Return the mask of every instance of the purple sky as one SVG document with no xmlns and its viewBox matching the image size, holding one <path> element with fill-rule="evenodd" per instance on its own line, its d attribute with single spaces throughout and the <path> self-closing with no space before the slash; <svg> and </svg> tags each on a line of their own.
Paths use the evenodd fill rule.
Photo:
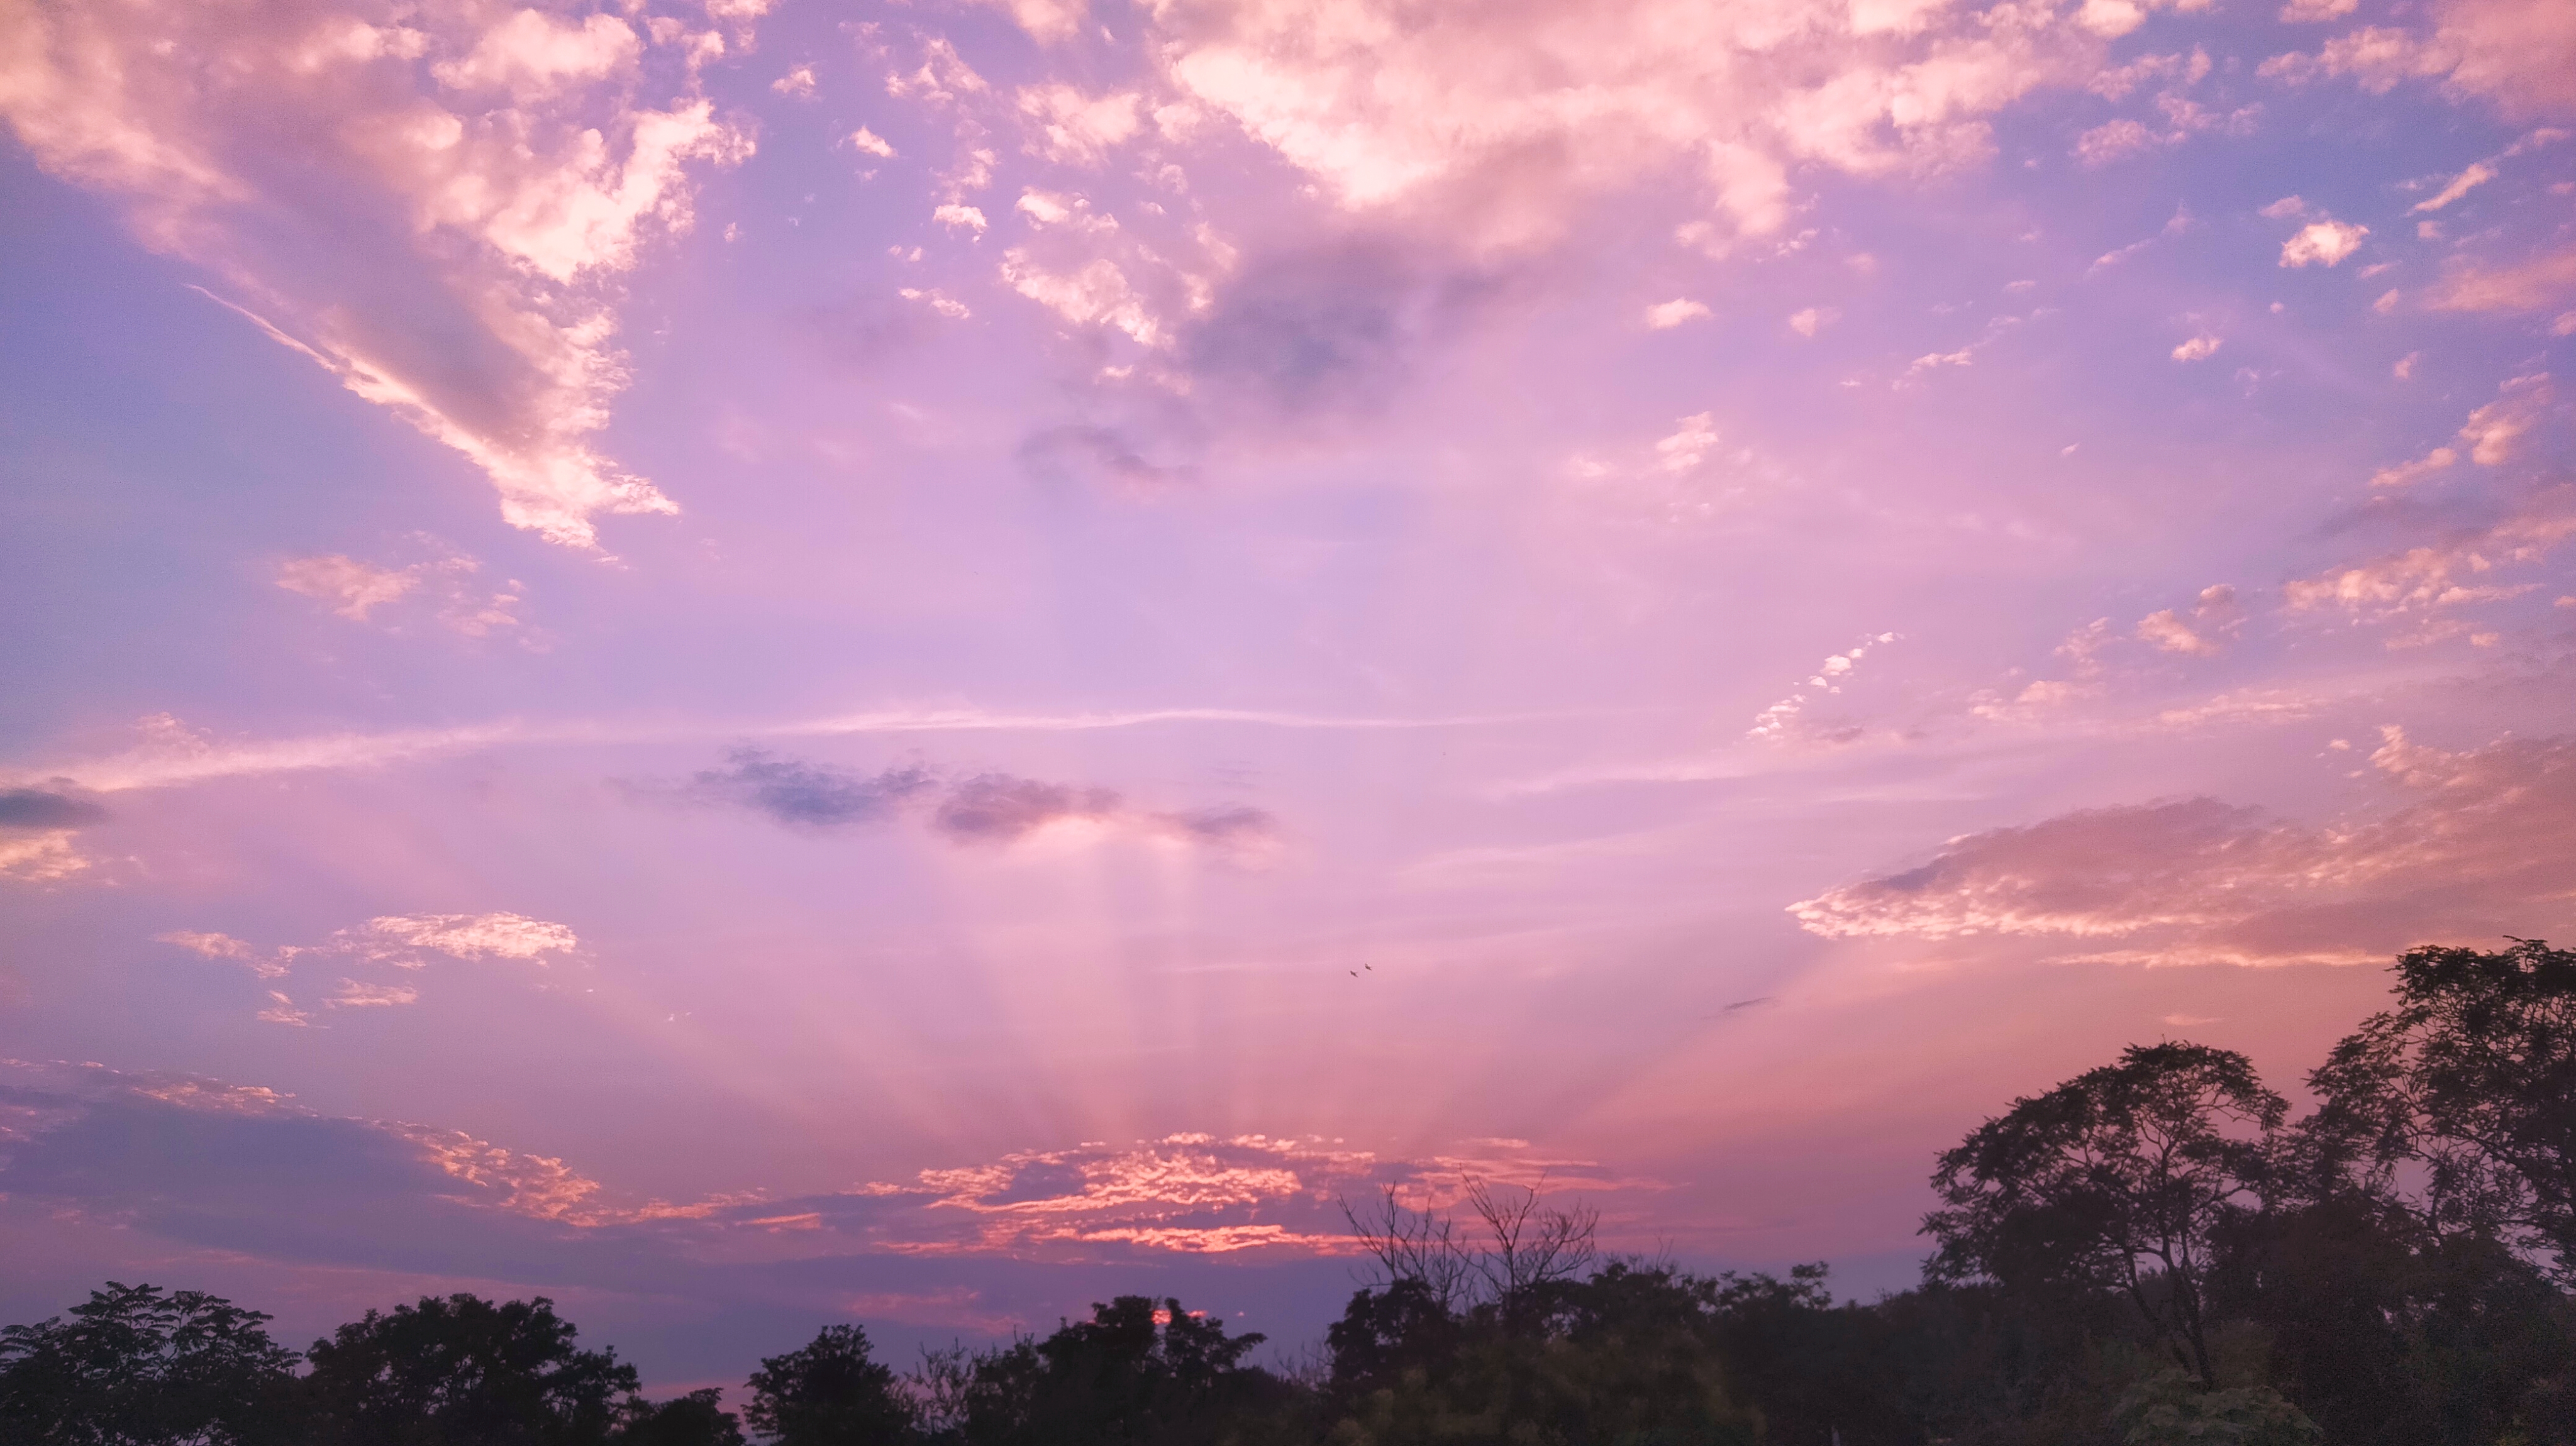
<svg viewBox="0 0 2576 1446">
<path fill-rule="evenodd" d="M 293 1340 L 420 1290 L 550 1295 L 664 1386 L 726 1381 L 835 1318 L 896 1344 L 1046 1326 L 1114 1290 L 1173 1290 L 1296 1345 L 1350 1288 L 1334 1198 L 1392 1182 L 1438 1201 L 1470 1173 L 1581 1193 L 1617 1245 L 1725 1267 L 1830 1257 L 1854 1291 L 1906 1283 L 1932 1154 L 2007 1101 L 2159 1036 L 2239 1047 L 2288 1087 L 2382 994 L 2386 958 L 2412 943 L 2576 934 L 2576 447 L 2564 378 L 2576 363 L 2576 11 L 2561 0 L 1962 0 L 1195 0 L 966 3 L 0 0 L 0 1057 L 0 1315 L 32 1319 L 109 1276 L 219 1289 L 276 1312 Z"/>
</svg>

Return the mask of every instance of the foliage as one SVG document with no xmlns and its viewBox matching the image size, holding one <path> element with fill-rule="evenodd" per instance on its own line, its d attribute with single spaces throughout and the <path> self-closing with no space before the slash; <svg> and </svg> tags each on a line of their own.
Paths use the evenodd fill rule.
<svg viewBox="0 0 2576 1446">
<path fill-rule="evenodd" d="M 2576 1281 L 2576 952 L 2549 949 L 2542 941 L 2518 940 L 2500 953 L 2428 946 L 2408 952 L 2397 963 L 2396 1007 L 2368 1018 L 2310 1078 L 2324 1105 L 2308 1127 L 2312 1156 L 2355 1170 L 2365 1189 L 2395 1195 L 2410 1165 L 2417 1177 L 2413 1205 L 2431 1230 L 2507 1233 L 2552 1256 L 2563 1279 Z"/>
<path fill-rule="evenodd" d="M 0 1440 L 59 1443 L 63 1446 L 247 1446 L 285 1438 L 295 1353 L 275 1345 L 263 1328 L 270 1317 L 207 1294 L 109 1282 L 69 1315 L 0 1330 Z"/>
<path fill-rule="evenodd" d="M 748 1381 L 751 1395 L 744 1414 L 752 1427 L 784 1446 L 888 1446 L 910 1439 L 918 1423 L 919 1409 L 899 1388 L 894 1370 L 875 1361 L 863 1326 L 837 1325 L 823 1328 L 810 1344 L 792 1353 L 764 1359 Z"/>
<path fill-rule="evenodd" d="M 2244 1387 L 2203 1391 L 2181 1369 L 2163 1371 L 2131 1387 L 2113 1410 L 2121 1446 L 2300 1446 L 2320 1446 L 2324 1435 L 2306 1415 L 2270 1387 Z"/>
<path fill-rule="evenodd" d="M 547 1298 L 498 1304 L 459 1294 L 367 1315 L 312 1346 L 306 1391 L 315 1417 L 312 1440 L 319 1446 L 580 1446 L 609 1440 L 621 1417 L 631 1414 L 638 1387 L 636 1372 L 608 1352 L 577 1349 L 575 1326 L 557 1316 Z"/>
<path fill-rule="evenodd" d="M 2213 1231 L 2258 1196 L 2267 1166 L 2266 1137 L 2281 1125 L 2287 1104 L 2262 1084 L 2244 1055 L 2197 1045 L 2169 1043 L 2128 1048 L 2119 1060 L 2038 1096 L 2020 1100 L 1941 1157 L 1933 1183 L 1946 1207 L 1927 1216 L 1925 1229 L 1940 1241 L 1931 1271 L 1939 1280 L 1986 1280 L 2043 1291 L 2122 1291 L 2206 1386 L 2216 1386 L 2202 1299 Z"/>
</svg>

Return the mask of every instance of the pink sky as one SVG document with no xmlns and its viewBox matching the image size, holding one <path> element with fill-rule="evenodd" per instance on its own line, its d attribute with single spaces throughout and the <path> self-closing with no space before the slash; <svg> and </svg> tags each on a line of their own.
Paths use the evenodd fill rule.
<svg viewBox="0 0 2576 1446">
<path fill-rule="evenodd" d="M 2010 1099 L 2162 1036 L 2242 1048 L 2288 1087 L 2382 994 L 2384 961 L 2411 943 L 2568 935 L 2576 918 L 2575 11 L 2556 0 L 1958 0 L 1399 4 L 1390 0 L 385 2 L 0 1 L 0 610 L 0 1057 L 0 1308 L 30 1319 L 110 1276 L 226 1289 L 303 1334 L 422 1289 L 549 1294 L 663 1385 L 728 1380 L 832 1318 L 905 1342 L 1046 1325 L 1115 1289 L 1175 1289 L 1294 1345 L 1348 1290 L 1337 1195 L 1541 1178 L 1600 1205 L 1615 1242 L 1714 1268 L 1833 1258 L 1854 1290 L 1906 1283 L 1932 1155 Z"/>
</svg>

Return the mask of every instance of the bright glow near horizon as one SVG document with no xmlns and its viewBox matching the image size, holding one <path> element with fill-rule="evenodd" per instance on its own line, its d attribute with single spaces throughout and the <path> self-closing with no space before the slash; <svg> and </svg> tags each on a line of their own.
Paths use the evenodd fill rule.
<svg viewBox="0 0 2576 1446">
<path fill-rule="evenodd" d="M 2566 376 L 2576 325 L 2576 11 L 2557 0 L 1614 1 L 1606 4 L 637 0 L 625 5 L 0 0 L 0 612 L 0 1246 L 8 1320 L 44 1315 L 107 1276 L 223 1289 L 305 1331 L 425 1289 L 547 1294 L 666 1384 L 727 1380 L 831 1318 L 928 1338 L 1045 1325 L 1116 1289 L 1173 1289 L 1293 1343 L 1348 1289 L 1336 1196 L 1482 1174 L 1583 1192 L 1615 1243 L 1715 1265 L 1835 1258 L 1858 1285 L 1905 1278 L 1932 1154 L 2004 1103 L 2157 1036 L 2245 1048 L 2285 1088 L 2381 996 L 2385 960 L 2409 944 L 2576 934 L 2576 478 Z"/>
</svg>

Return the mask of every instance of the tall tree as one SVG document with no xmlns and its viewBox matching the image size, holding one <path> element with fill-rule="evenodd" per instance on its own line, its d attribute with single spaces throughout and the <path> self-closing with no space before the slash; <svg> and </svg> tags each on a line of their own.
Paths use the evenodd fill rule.
<svg viewBox="0 0 2576 1446">
<path fill-rule="evenodd" d="M 2503 952 L 2429 946 L 2409 951 L 2397 962 L 2396 1006 L 2371 1017 L 2337 1046 L 2310 1082 L 2325 1103 L 2303 1131 L 2328 1163 L 2350 1166 L 2375 1193 L 2392 1194 L 2412 1183 L 2418 1215 L 2436 1232 L 2495 1232 L 2555 1258 L 2561 1280 L 2576 1282 L 2576 952 L 2550 949 L 2542 940 L 2516 940 Z"/>
<path fill-rule="evenodd" d="M 744 1413 L 753 1427 L 783 1446 L 889 1446 L 907 1439 L 916 1425 L 918 1413 L 911 1400 L 898 1389 L 893 1369 L 874 1360 L 864 1327 L 853 1324 L 825 1326 L 807 1346 L 783 1355 L 764 1359 L 748 1381 L 751 1397 Z"/>
<path fill-rule="evenodd" d="M 574 1325 L 556 1315 L 548 1298 L 495 1304 L 466 1293 L 368 1314 L 311 1347 L 312 1370 L 307 1386 L 316 1413 L 316 1446 L 587 1446 L 608 1441 L 619 1420 L 635 1413 L 639 1384 L 634 1367 L 616 1362 L 613 1352 L 580 1350 Z"/>
<path fill-rule="evenodd" d="M 2191 1044 L 2132 1046 L 2112 1065 L 2092 1070 L 2040 1096 L 2022 1099 L 1942 1156 L 1932 1182 L 1945 1206 L 1927 1216 L 1924 1229 L 1940 1243 L 1926 1273 L 1938 1283 L 1992 1280 L 2008 1287 L 2115 1289 L 2126 1294 L 2206 1390 L 2217 1387 L 2203 1296 L 2213 1231 L 2232 1214 L 2253 1204 L 2265 1175 L 2269 1144 L 2287 1112 L 2283 1098 L 2263 1086 L 2249 1061 L 2239 1053 Z"/>
<path fill-rule="evenodd" d="M 270 1317 L 209 1294 L 111 1282 L 63 1318 L 0 1329 L 0 1440 L 64 1446 L 254 1446 L 288 1439 L 295 1353 L 278 1346 L 263 1329 Z"/>
</svg>

